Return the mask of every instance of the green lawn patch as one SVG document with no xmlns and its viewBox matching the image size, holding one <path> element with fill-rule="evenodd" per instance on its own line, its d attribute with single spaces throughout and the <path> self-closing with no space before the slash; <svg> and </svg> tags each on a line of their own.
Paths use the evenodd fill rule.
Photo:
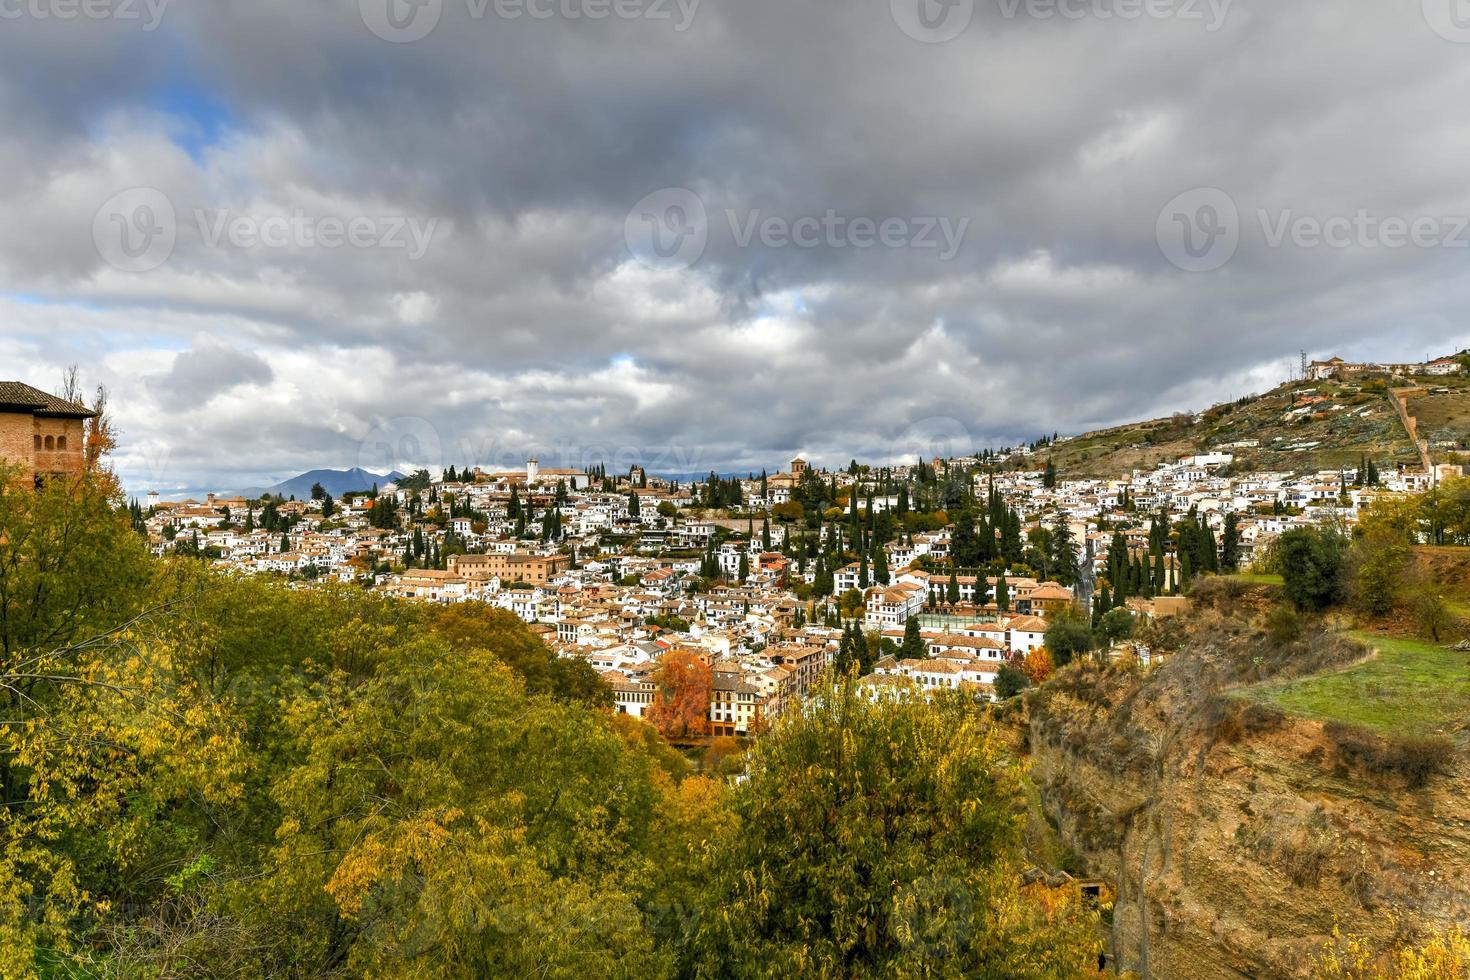
<svg viewBox="0 0 1470 980">
<path fill-rule="evenodd" d="M 1284 585 L 1284 578 L 1278 574 L 1238 573 L 1231 577 L 1248 584 L 1257 585 L 1272 585 L 1279 586 Z"/>
<path fill-rule="evenodd" d="M 1335 720 L 1370 727 L 1384 733 L 1421 736 L 1440 734 L 1453 735 L 1462 745 L 1470 742 L 1470 734 L 1464 727 L 1470 715 L 1470 655 L 1422 642 L 1359 632 L 1351 635 L 1379 651 L 1377 657 L 1343 670 L 1284 682 L 1269 682 L 1249 688 L 1244 695 L 1277 706 L 1288 713 L 1323 721 Z"/>
</svg>

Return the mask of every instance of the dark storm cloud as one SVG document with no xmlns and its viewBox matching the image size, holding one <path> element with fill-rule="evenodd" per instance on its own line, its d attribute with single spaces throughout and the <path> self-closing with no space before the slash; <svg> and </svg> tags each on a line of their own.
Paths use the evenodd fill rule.
<svg viewBox="0 0 1470 980">
<path fill-rule="evenodd" d="M 442 0 L 433 32 L 412 43 L 389 43 L 369 29 L 381 0 L 301 2 L 167 4 L 159 24 L 14 19 L 0 33 L 0 107 L 5 111 L 0 282 L 25 305 L 6 305 L 8 349 L 43 378 L 80 352 L 112 387 L 143 480 L 190 483 L 280 474 L 290 466 L 348 465 L 395 426 L 428 426 L 447 464 L 534 451 L 676 454 L 693 468 L 758 469 L 799 450 L 823 462 L 905 455 L 963 432 L 978 446 L 1174 411 L 1270 386 L 1301 349 L 1399 359 L 1464 345 L 1465 249 L 1352 240 L 1347 247 L 1272 246 L 1268 231 L 1282 222 L 1371 214 L 1452 223 L 1470 210 L 1462 169 L 1470 136 L 1459 107 L 1470 92 L 1470 47 L 1417 4 L 1129 3 L 978 0 L 965 28 L 946 43 L 922 43 L 899 29 L 904 0 L 731 0 L 622 6 L 643 15 L 591 18 L 597 0 L 557 0 L 550 18 L 497 16 L 495 0 Z M 1161 209 L 1183 191 L 1221 188 L 1238 214 L 1230 260 L 1209 272 L 1182 272 L 1160 248 Z M 705 216 L 703 247 L 691 268 L 645 268 L 628 249 L 629 209 L 663 187 L 695 191 Z M 144 272 L 97 241 L 118 228 L 99 207 L 132 187 L 156 187 L 173 213 L 172 236 Z M 863 244 L 851 222 L 902 221 L 899 246 Z M 958 230 L 955 252 L 914 246 L 915 232 L 939 220 Z M 833 217 L 845 230 L 806 247 L 792 242 L 792 227 Z M 432 227 L 420 255 L 389 241 L 395 220 Z M 358 220 L 372 227 L 356 244 L 322 245 L 322 232 Z M 268 245 L 270 221 L 300 220 Z"/>
<path fill-rule="evenodd" d="M 161 406 L 176 411 L 206 405 L 213 397 L 241 385 L 265 385 L 274 378 L 270 365 L 258 355 L 251 352 L 206 343 L 199 347 L 179 353 L 167 373 L 148 378 L 148 384 Z"/>
</svg>

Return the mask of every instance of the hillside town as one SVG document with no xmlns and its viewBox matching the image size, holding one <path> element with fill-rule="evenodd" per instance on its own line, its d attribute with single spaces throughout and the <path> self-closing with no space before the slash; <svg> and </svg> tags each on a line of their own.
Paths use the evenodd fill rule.
<svg viewBox="0 0 1470 980">
<path fill-rule="evenodd" d="M 1381 474 L 1371 462 L 1351 471 L 1231 474 L 1231 453 L 1199 454 L 1116 480 L 1057 480 L 1040 448 L 1009 455 L 930 460 L 905 466 L 818 471 L 798 457 L 782 472 L 683 484 L 634 469 L 614 479 L 599 471 L 543 470 L 535 459 L 513 473 L 449 469 L 335 500 L 323 491 L 303 500 L 218 497 L 169 503 L 154 496 L 136 506 L 136 519 L 157 553 L 194 553 L 236 573 L 286 575 L 301 584 L 354 583 L 403 600 L 439 603 L 480 602 L 509 611 L 532 626 L 561 656 L 583 659 L 605 680 L 620 712 L 643 718 L 656 701 L 658 667 L 669 656 L 693 657 L 711 671 L 709 731 L 743 737 L 799 699 L 833 664 L 854 655 L 865 684 L 876 690 L 899 679 L 932 688 L 965 688 L 994 698 L 1002 668 L 1023 670 L 1058 614 L 1090 616 L 1095 624 L 1116 607 L 1143 621 L 1175 615 L 1193 572 L 1250 566 L 1257 553 L 1293 525 L 1330 522 L 1351 525 L 1374 494 L 1424 491 L 1437 475 L 1403 468 Z M 861 652 L 845 652 L 853 622 L 862 628 Z M 1204 542 L 1205 555 L 1185 544 L 1191 536 Z M 1146 645 L 1119 644 L 1146 659 Z"/>
<path fill-rule="evenodd" d="M 1352 525 L 1375 494 L 1419 492 L 1461 472 L 1457 465 L 1380 468 L 1367 457 L 1355 468 L 1309 473 L 1237 472 L 1231 445 L 1114 479 L 1059 479 L 1050 455 L 1064 440 L 880 468 L 857 463 L 829 472 L 796 457 L 784 471 L 681 482 L 633 468 L 614 477 L 601 468 L 542 468 L 535 458 L 513 471 L 450 467 L 335 498 L 318 484 L 306 499 L 209 495 L 170 502 L 153 493 L 131 505 L 134 524 L 156 555 L 188 554 L 235 574 L 283 576 L 302 588 L 349 584 L 402 600 L 435 603 L 480 602 L 526 621 L 562 657 L 582 659 L 604 679 L 620 712 L 642 718 L 658 700 L 657 672 L 669 657 L 686 658 L 710 671 L 708 732 L 743 737 L 799 699 L 835 664 L 858 673 L 873 692 L 897 682 L 997 696 L 1003 671 L 1038 673 L 1034 660 L 1057 617 L 1079 617 L 1097 627 L 1113 612 L 1115 649 L 1150 656 L 1129 625 L 1176 615 L 1195 573 L 1248 568 L 1285 530 L 1304 524 Z M 7 454 L 37 475 L 78 462 L 87 409 L 16 382 L 1 386 Z"/>
</svg>

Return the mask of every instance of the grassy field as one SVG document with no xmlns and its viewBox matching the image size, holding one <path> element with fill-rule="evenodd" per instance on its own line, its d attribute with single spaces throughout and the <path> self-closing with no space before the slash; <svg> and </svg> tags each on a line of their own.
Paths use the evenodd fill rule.
<svg viewBox="0 0 1470 980">
<path fill-rule="evenodd" d="M 1270 574 L 1241 572 L 1230 577 L 1250 585 L 1268 585 L 1281 586 L 1285 583 L 1281 574 Z"/>
<path fill-rule="evenodd" d="M 1318 720 L 1335 720 L 1367 726 L 1388 734 L 1427 735 L 1451 735 L 1463 746 L 1470 742 L 1470 654 L 1447 650 L 1427 643 L 1366 633 L 1353 633 L 1356 638 L 1380 651 L 1374 658 L 1341 671 L 1321 674 L 1289 682 L 1257 685 L 1245 692 L 1246 696 L 1272 704 L 1289 713 Z"/>
</svg>

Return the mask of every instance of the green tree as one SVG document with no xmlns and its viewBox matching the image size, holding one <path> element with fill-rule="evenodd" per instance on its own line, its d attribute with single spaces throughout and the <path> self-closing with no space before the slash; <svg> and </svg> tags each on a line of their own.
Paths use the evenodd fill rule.
<svg viewBox="0 0 1470 980">
<path fill-rule="evenodd" d="M 1003 700 L 1008 700 L 1032 685 L 1029 678 L 1024 672 L 1009 664 L 1004 664 L 997 673 L 994 688 L 997 697 Z"/>
<path fill-rule="evenodd" d="M 1045 633 L 1045 645 L 1055 665 L 1060 668 L 1091 652 L 1097 646 L 1093 631 L 1084 618 L 1069 611 L 1053 616 Z"/>
<path fill-rule="evenodd" d="M 1123 607 L 1119 607 L 1111 610 L 1102 616 L 1099 626 L 1099 632 L 1102 638 L 1110 645 L 1129 639 L 1132 635 L 1135 627 L 1135 617 L 1131 611 Z"/>
<path fill-rule="evenodd" d="M 1354 606 L 1367 617 L 1384 617 L 1392 612 L 1401 592 L 1417 525 L 1417 507 L 1413 499 L 1379 499 L 1363 514 L 1348 557 L 1350 593 Z"/>
<path fill-rule="evenodd" d="M 869 698 L 849 682 L 830 687 L 809 702 L 806 710 L 788 713 L 749 755 L 749 777 L 735 790 L 734 805 L 742 825 L 763 831 L 735 835 L 728 850 L 712 856 L 711 906 L 722 911 L 694 920 L 685 943 L 691 975 L 703 976 L 915 976 L 1076 977 L 1094 975 L 1101 941 L 1089 930 L 1095 918 L 1067 893 L 1046 896 L 1020 885 L 1024 799 L 1021 772 L 1008 759 L 979 706 L 964 696 Z"/>
<path fill-rule="evenodd" d="M 901 655 L 903 659 L 926 659 L 928 655 L 926 646 L 921 635 L 918 617 L 912 616 L 906 621 L 903 641 L 901 647 Z"/>
<path fill-rule="evenodd" d="M 1235 572 L 1239 569 L 1240 549 L 1240 542 L 1238 516 L 1232 511 L 1225 516 L 1220 553 L 1220 569 L 1227 572 Z"/>
<path fill-rule="evenodd" d="M 1302 610 L 1321 610 L 1342 601 L 1346 594 L 1346 542 L 1340 534 L 1313 526 L 1292 529 L 1282 534 L 1277 543 L 1277 555 L 1286 595 Z"/>
</svg>

